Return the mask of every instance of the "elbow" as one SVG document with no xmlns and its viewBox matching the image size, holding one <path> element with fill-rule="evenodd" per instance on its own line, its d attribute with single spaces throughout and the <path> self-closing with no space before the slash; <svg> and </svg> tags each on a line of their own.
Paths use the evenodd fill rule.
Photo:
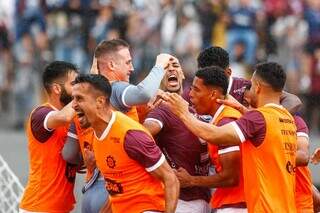
<svg viewBox="0 0 320 213">
<path fill-rule="evenodd" d="M 296 162 L 296 166 L 301 167 L 308 166 L 309 160 L 309 156 L 306 154 L 298 156 L 297 155 Z"/>
</svg>

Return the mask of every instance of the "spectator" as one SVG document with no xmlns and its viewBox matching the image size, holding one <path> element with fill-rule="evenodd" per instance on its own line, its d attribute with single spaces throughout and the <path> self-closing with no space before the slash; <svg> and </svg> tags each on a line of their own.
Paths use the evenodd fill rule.
<svg viewBox="0 0 320 213">
<path fill-rule="evenodd" d="M 202 44 L 201 37 L 201 29 L 199 24 L 196 19 L 196 12 L 194 7 L 190 4 L 183 6 L 181 16 L 179 20 L 178 30 L 176 36 L 174 44 L 174 49 L 178 58 L 179 58 L 182 66 L 185 73 L 186 78 L 192 78 L 196 69 L 196 63 L 195 59 L 199 52 Z"/>
<path fill-rule="evenodd" d="M 16 58 L 15 69 L 14 89 L 15 103 L 15 115 L 16 117 L 14 127 L 17 129 L 22 129 L 24 126 L 25 119 L 35 103 L 35 99 L 33 83 L 34 75 L 33 71 L 34 63 L 34 56 L 33 58 L 34 50 L 31 36 L 25 33 L 19 41 L 15 43 L 14 50 L 14 54 Z"/>
<path fill-rule="evenodd" d="M 294 14 L 291 14 L 279 17 L 271 28 L 271 32 L 275 39 L 276 40 L 278 49 L 276 59 L 282 66 L 286 68 L 287 74 L 287 90 L 295 94 L 299 92 L 297 85 L 299 85 L 299 78 L 301 75 L 300 71 L 302 62 L 301 63 L 301 59 L 303 54 L 303 47 L 305 46 L 306 40 L 308 33 L 308 27 L 307 23 L 303 19 L 302 13 L 298 13 Z"/>
<path fill-rule="evenodd" d="M 251 0 L 240 0 L 239 6 L 234 6 L 230 7 L 229 13 L 230 19 L 230 24 L 229 29 L 227 35 L 227 45 L 228 51 L 231 57 L 231 61 L 235 60 L 235 57 L 232 51 L 236 43 L 241 42 L 245 44 L 246 49 L 244 58 L 246 63 L 250 65 L 253 65 L 255 61 L 255 57 L 256 53 L 255 54 L 257 43 L 257 35 L 255 29 L 256 13 L 255 9 L 251 7 Z"/>
</svg>

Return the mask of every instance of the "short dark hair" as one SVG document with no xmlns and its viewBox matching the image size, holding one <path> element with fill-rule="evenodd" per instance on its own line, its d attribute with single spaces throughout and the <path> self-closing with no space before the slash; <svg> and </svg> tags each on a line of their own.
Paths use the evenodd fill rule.
<svg viewBox="0 0 320 213">
<path fill-rule="evenodd" d="M 212 66 L 217 66 L 225 70 L 225 69 L 229 67 L 229 55 L 227 51 L 220 47 L 216 46 L 213 46 L 209 47 L 200 52 L 197 59 L 198 64 L 198 68 L 202 68 Z"/>
<path fill-rule="evenodd" d="M 261 78 L 261 79 L 267 83 L 272 87 L 274 91 L 280 92 L 283 90 L 286 80 L 286 74 L 282 66 L 277 63 L 273 62 L 264 62 L 266 63 L 261 63 L 255 66 L 255 74 Z"/>
<path fill-rule="evenodd" d="M 72 72 L 74 72 L 78 73 L 78 68 L 73 64 L 68 62 L 62 61 L 54 61 L 46 66 L 42 75 L 42 82 L 44 87 L 49 94 L 50 94 L 51 91 L 50 90 L 51 84 L 55 82 L 56 80 L 67 77 L 68 74 Z"/>
<path fill-rule="evenodd" d="M 105 96 L 106 96 L 108 103 L 111 95 L 112 89 L 112 88 L 110 83 L 107 78 L 99 74 L 81 74 L 77 76 L 73 83 L 73 84 L 86 83 L 90 84 L 93 88 L 100 92 Z"/>
<path fill-rule="evenodd" d="M 225 74 L 223 69 L 217 66 L 210 66 L 212 67 L 207 67 L 200 69 L 196 72 L 196 77 L 202 79 L 205 85 L 217 87 L 221 88 L 223 95 L 225 95 L 227 94 L 228 86 L 229 83 L 228 78 Z"/>
<path fill-rule="evenodd" d="M 113 39 L 111 40 L 104 40 L 98 44 L 98 45 L 95 50 L 94 54 L 96 58 L 100 57 L 106 54 L 118 51 L 119 50 L 124 47 L 127 48 L 129 48 L 129 44 L 125 41 L 121 39 Z"/>
</svg>

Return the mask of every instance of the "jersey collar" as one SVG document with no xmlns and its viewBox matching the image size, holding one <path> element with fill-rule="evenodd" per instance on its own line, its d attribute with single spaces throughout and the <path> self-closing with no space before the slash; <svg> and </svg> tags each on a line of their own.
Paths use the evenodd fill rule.
<svg viewBox="0 0 320 213">
<path fill-rule="evenodd" d="M 285 108 L 281 105 L 280 105 L 273 103 L 267 103 L 269 104 L 265 104 L 264 107 L 274 107 L 282 109 Z"/>
<path fill-rule="evenodd" d="M 219 106 L 219 107 L 215 113 L 210 123 L 214 123 L 225 107 L 225 105 L 223 105 Z"/>
<path fill-rule="evenodd" d="M 110 121 L 107 126 L 106 128 L 100 137 L 100 138 L 97 137 L 95 131 L 94 133 L 96 138 L 101 141 L 105 139 L 109 133 L 111 128 L 113 125 L 115 121 L 116 117 L 116 113 L 113 111 L 112 110 L 112 115 Z"/>
<path fill-rule="evenodd" d="M 227 94 L 229 94 L 233 83 L 233 79 L 230 75 L 229 80 L 229 82 L 227 90 Z"/>
</svg>

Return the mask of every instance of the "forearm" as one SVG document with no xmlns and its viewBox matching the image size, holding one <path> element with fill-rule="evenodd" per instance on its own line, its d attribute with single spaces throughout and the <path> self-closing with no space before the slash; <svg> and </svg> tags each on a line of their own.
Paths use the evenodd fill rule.
<svg viewBox="0 0 320 213">
<path fill-rule="evenodd" d="M 179 195 L 179 191 L 180 187 L 179 182 L 176 176 L 173 173 L 169 175 L 168 176 L 164 181 L 165 189 L 165 205 L 166 213 L 174 213 L 176 208 Z"/>
<path fill-rule="evenodd" d="M 191 181 L 191 186 L 206 187 L 211 188 L 230 187 L 237 185 L 237 180 L 233 177 L 227 178 L 229 177 L 224 177 L 224 176 L 218 173 L 217 174 L 210 176 L 192 176 Z"/>
<path fill-rule="evenodd" d="M 81 160 L 81 158 L 79 154 L 79 146 L 77 142 L 73 141 L 75 139 L 72 139 L 68 138 L 62 150 L 62 155 L 64 160 L 70 163 L 75 164 L 79 164 Z"/>
<path fill-rule="evenodd" d="M 69 104 L 59 111 L 55 111 L 54 114 L 50 115 L 47 121 L 47 127 L 50 129 L 54 129 L 61 126 L 64 126 L 68 124 L 73 120 L 75 113 L 74 108 L 73 110 L 72 106 L 70 102 Z"/>
<path fill-rule="evenodd" d="M 188 114 L 180 115 L 179 117 L 180 119 L 186 126 L 191 132 L 200 138 L 206 141 L 212 141 L 212 140 L 214 137 L 216 130 L 217 127 L 211 124 L 206 123 L 199 120 L 193 115 L 190 113 L 186 113 Z"/>
<path fill-rule="evenodd" d="M 136 86 L 132 85 L 130 85 L 123 98 L 124 101 L 127 106 L 134 106 L 143 104 L 147 104 L 151 98 L 155 96 L 165 73 L 163 68 L 159 66 L 154 66 L 146 78 Z"/>
</svg>

